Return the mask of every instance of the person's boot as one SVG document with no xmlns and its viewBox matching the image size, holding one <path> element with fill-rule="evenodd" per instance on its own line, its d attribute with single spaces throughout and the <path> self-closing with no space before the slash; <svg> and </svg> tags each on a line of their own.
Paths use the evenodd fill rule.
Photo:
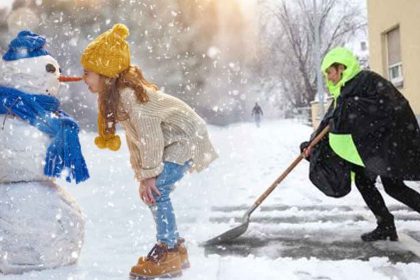
<svg viewBox="0 0 420 280">
<path fill-rule="evenodd" d="M 188 253 L 187 249 L 185 245 L 185 239 L 183 238 L 179 238 L 177 242 L 176 247 L 173 249 L 177 249 L 180 257 L 182 269 L 187 269 L 191 267 L 189 260 Z M 140 256 L 137 263 L 138 265 L 144 262 L 147 258 L 148 257 Z"/>
<path fill-rule="evenodd" d="M 366 242 L 370 242 L 374 241 L 383 240 L 398 241 L 398 237 L 393 218 L 388 221 L 378 222 L 378 225 L 376 229 L 371 232 L 363 234 L 361 237 L 362 240 Z"/>
<path fill-rule="evenodd" d="M 186 247 L 185 244 L 185 239 L 181 238 L 179 238 L 176 247 L 178 250 L 180 256 L 182 269 L 186 269 L 190 268 L 190 264 L 188 256 L 188 252 Z"/>
<path fill-rule="evenodd" d="M 164 244 L 156 244 L 153 248 L 149 253 L 147 257 L 138 259 L 141 262 L 131 268 L 130 277 L 132 279 L 143 280 L 159 278 L 170 278 L 182 276 L 181 259 L 177 248 L 170 249 Z"/>
</svg>

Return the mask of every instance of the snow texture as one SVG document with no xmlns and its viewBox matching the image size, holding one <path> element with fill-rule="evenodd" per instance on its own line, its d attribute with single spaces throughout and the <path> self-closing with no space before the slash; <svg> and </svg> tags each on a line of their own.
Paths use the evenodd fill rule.
<svg viewBox="0 0 420 280">
<path fill-rule="evenodd" d="M 51 181 L 38 182 L 0 184 L 0 272 L 5 274 L 14 273 L 21 273 L 26 271 L 46 269 L 75 263 L 79 256 L 83 241 L 84 229 L 84 221 L 80 209 L 72 197 L 61 188 Z"/>
<path fill-rule="evenodd" d="M 40 181 L 44 181 L 48 180 L 43 171 L 45 163 L 45 159 L 47 148 L 50 142 L 49 137 L 34 127 L 21 120 L 16 119 L 11 116 L 0 115 L 1 121 L 4 122 L 4 129 L 0 130 L 0 157 L 1 161 L 0 176 L 0 183 L 21 182 Z"/>
<path fill-rule="evenodd" d="M 395 216 L 401 242 L 389 242 L 363 243 L 360 239 L 361 234 L 375 227 L 374 217 L 366 208 L 360 194 L 355 189 L 343 199 L 327 198 L 308 181 L 308 163 L 303 160 L 252 215 L 250 225 L 246 233 L 231 244 L 206 248 L 200 247 L 200 243 L 238 225 L 237 221 L 260 195 L 298 155 L 300 142 L 308 139 L 313 129 L 291 121 L 264 121 L 259 129 L 252 123 L 244 123 L 221 127 L 210 127 L 210 135 L 220 156 L 207 170 L 197 174 L 188 174 L 180 182 L 171 197 L 173 202 L 181 235 L 186 238 L 192 267 L 184 272 L 180 280 L 252 280 L 256 279 L 273 280 L 281 279 L 294 280 L 330 279 L 337 280 L 416 280 L 420 272 L 420 259 L 410 251 L 419 243 L 408 246 L 403 237 L 404 233 L 418 239 L 420 215 L 384 195 L 386 202 Z M 98 150 L 93 143 L 94 133 L 82 133 L 81 142 L 92 178 L 79 186 L 68 188 L 80 204 L 86 217 L 86 231 L 85 242 L 77 265 L 19 275 L 6 275 L 1 280 L 63 280 L 114 280 L 127 279 L 131 266 L 136 263 L 138 257 L 146 255 L 155 242 L 155 226 L 149 209 L 138 197 L 138 186 L 130 166 L 128 149 L 124 142 L 119 152 Z M 416 183 L 409 182 L 414 189 L 420 189 Z"/>
</svg>

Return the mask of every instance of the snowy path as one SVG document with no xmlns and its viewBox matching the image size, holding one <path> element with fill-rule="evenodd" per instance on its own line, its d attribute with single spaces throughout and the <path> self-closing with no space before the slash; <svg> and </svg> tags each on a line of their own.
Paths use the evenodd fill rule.
<svg viewBox="0 0 420 280">
<path fill-rule="evenodd" d="M 235 218 L 241 217 L 254 201 L 289 164 L 297 156 L 299 143 L 309 137 L 312 129 L 290 121 L 265 122 L 259 130 L 252 124 L 238 124 L 223 128 L 211 127 L 209 132 L 221 156 L 209 169 L 200 174 L 187 175 L 179 185 L 173 196 L 180 231 L 188 242 L 192 268 L 186 271 L 181 279 L 348 279 L 417 279 L 420 272 L 420 258 L 407 249 L 407 244 L 417 248 L 420 237 L 420 215 L 411 211 L 385 195 L 385 199 L 395 215 L 399 231 L 408 235 L 412 239 L 397 243 L 381 242 L 371 244 L 361 243 L 359 235 L 375 226 L 372 216 L 365 206 L 359 193 L 354 190 L 345 198 L 335 199 L 326 197 L 307 180 L 307 162 L 301 163 L 252 215 L 249 229 L 241 238 L 223 247 L 201 248 L 199 243 L 217 235 L 236 225 Z M 137 186 L 128 162 L 128 152 L 125 145 L 119 153 L 99 151 L 92 144 L 93 134 L 82 135 L 83 148 L 92 177 L 87 183 L 75 187 L 60 181 L 75 197 L 82 207 L 87 220 L 85 242 L 78 265 L 46 271 L 34 272 L 16 276 L 2 276 L 1 280 L 30 279 L 64 279 L 68 280 L 97 279 L 127 279 L 128 271 L 139 255 L 147 253 L 154 241 L 154 226 L 148 209 L 138 199 Z M 413 187 L 419 190 L 419 186 L 412 182 Z"/>
</svg>

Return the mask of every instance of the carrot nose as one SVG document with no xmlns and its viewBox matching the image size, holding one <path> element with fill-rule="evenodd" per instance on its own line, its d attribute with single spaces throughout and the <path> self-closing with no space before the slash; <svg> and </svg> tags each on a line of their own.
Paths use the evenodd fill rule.
<svg viewBox="0 0 420 280">
<path fill-rule="evenodd" d="M 82 80 L 82 77 L 73 77 L 60 75 L 58 79 L 61 82 L 77 82 Z"/>
</svg>

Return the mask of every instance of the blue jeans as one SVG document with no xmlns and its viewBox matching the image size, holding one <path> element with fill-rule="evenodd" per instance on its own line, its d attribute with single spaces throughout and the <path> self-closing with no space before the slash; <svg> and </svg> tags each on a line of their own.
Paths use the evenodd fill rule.
<svg viewBox="0 0 420 280">
<path fill-rule="evenodd" d="M 191 161 L 188 161 L 183 165 L 170 162 L 164 162 L 164 168 L 161 174 L 156 179 L 156 186 L 162 195 L 159 196 L 153 193 L 156 203 L 150 207 L 156 224 L 157 233 L 156 237 L 158 242 L 166 244 L 170 248 L 174 248 L 179 237 L 179 233 L 177 229 L 175 215 L 169 195 L 174 189 L 174 184 L 182 178 L 191 165 Z"/>
</svg>

